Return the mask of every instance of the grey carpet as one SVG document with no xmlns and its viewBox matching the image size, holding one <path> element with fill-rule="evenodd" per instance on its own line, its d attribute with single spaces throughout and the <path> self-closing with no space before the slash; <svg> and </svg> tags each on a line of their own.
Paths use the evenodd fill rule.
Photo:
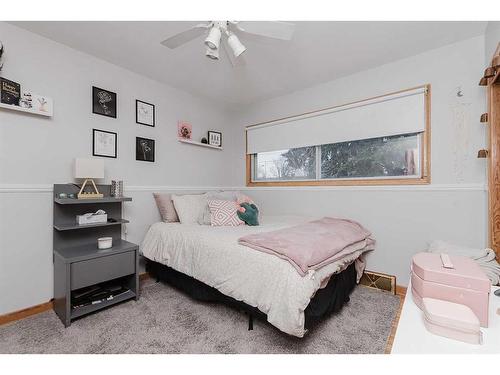
<svg viewBox="0 0 500 375">
<path fill-rule="evenodd" d="M 130 301 L 73 322 L 66 330 L 52 310 L 0 327 L 0 353 L 383 353 L 399 303 L 399 297 L 358 285 L 352 293 L 350 302 L 337 314 L 322 322 L 301 339 L 285 335 L 270 325 L 259 321 L 255 322 L 253 331 L 248 331 L 248 322 L 245 315 L 223 305 L 199 302 L 164 284 L 151 282 L 143 286 L 140 301 Z"/>
</svg>

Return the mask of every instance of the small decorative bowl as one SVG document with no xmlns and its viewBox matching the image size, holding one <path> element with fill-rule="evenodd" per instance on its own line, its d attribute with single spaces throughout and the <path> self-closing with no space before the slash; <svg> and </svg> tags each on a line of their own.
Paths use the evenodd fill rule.
<svg viewBox="0 0 500 375">
<path fill-rule="evenodd" d="M 98 238 L 98 249 L 108 249 L 112 247 L 112 237 L 101 237 L 103 238 Z"/>
</svg>

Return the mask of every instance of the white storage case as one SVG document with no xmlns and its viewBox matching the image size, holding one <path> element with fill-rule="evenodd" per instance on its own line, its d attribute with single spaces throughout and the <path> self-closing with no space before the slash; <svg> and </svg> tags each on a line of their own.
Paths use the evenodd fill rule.
<svg viewBox="0 0 500 375">
<path fill-rule="evenodd" d="M 107 221 L 107 215 L 106 213 L 104 214 L 91 214 L 77 215 L 76 217 L 76 221 L 78 225 L 82 225 L 100 223 L 106 223 Z"/>
</svg>

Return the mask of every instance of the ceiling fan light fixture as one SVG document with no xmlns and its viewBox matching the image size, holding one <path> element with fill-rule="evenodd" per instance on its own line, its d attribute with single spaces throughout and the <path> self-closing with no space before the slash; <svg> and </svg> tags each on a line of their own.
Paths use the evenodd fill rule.
<svg viewBox="0 0 500 375">
<path fill-rule="evenodd" d="M 207 47 L 206 50 L 206 57 L 207 57 L 212 60 L 219 60 L 219 50 L 217 49 L 212 49 L 209 47 Z"/>
<path fill-rule="evenodd" d="M 233 66 L 244 64 L 244 58 L 239 58 L 248 48 L 240 41 L 239 36 L 254 36 L 258 40 L 262 39 L 260 38 L 287 41 L 291 40 L 294 29 L 294 24 L 278 21 L 251 21 L 215 20 L 211 19 L 197 24 L 160 42 L 160 44 L 168 48 L 173 49 L 177 48 L 199 37 L 203 39 L 203 43 L 206 47 L 205 55 L 211 59 L 218 60 L 221 47 L 226 56 L 230 61 Z M 482 81 L 486 81 L 485 77 Z"/>
<path fill-rule="evenodd" d="M 213 25 L 211 28 L 207 37 L 205 40 L 205 45 L 209 48 L 213 50 L 215 50 L 219 48 L 222 33 L 218 25 Z"/>
<path fill-rule="evenodd" d="M 227 40 L 228 44 L 231 48 L 235 57 L 239 57 L 242 53 L 246 51 L 246 47 L 242 44 L 236 35 L 232 33 L 231 32 L 228 36 Z"/>
</svg>

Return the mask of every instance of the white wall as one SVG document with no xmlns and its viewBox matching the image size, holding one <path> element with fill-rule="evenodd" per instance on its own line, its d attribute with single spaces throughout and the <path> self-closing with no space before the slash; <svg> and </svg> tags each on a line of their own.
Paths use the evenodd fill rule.
<svg viewBox="0 0 500 375">
<path fill-rule="evenodd" d="M 485 34 L 485 67 L 489 65 L 494 54 L 500 42 L 500 21 L 490 21 L 487 26 Z"/>
<path fill-rule="evenodd" d="M 5 63 L 2 76 L 20 83 L 34 92 L 52 97 L 54 101 L 54 116 L 49 119 L 0 109 L 0 315 L 48 301 L 52 296 L 52 184 L 72 182 L 72 162 L 75 157 L 92 157 L 92 127 L 118 133 L 118 159 L 105 159 L 106 183 L 113 179 L 122 179 L 135 201 L 126 204 L 125 216 L 132 221 L 127 225 L 128 239 L 140 243 L 149 224 L 159 218 L 150 192 L 165 186 L 217 186 L 230 184 L 230 177 L 222 167 L 230 151 L 211 150 L 179 143 L 176 136 L 177 120 L 187 120 L 193 124 L 193 138 L 200 139 L 208 129 L 225 131 L 225 112 L 215 104 L 167 86 L 0 21 L 0 37 L 5 47 Z M 91 89 L 93 85 L 116 92 L 118 100 L 118 118 L 114 119 L 92 114 L 91 101 Z M 156 104 L 156 127 L 143 126 L 135 123 L 135 98 Z M 156 139 L 156 163 L 135 160 L 135 136 Z"/>
<path fill-rule="evenodd" d="M 288 188 L 249 188 L 249 193 L 260 203 L 264 213 L 279 213 L 340 216 L 357 219 L 373 232 L 378 242 L 377 249 L 368 259 L 368 269 L 397 275 L 399 285 L 407 285 L 411 255 L 426 248 L 428 242 L 434 239 L 445 239 L 467 245 L 480 247 L 486 245 L 486 193 L 484 189 L 486 178 L 486 160 L 476 158 L 477 150 L 485 146 L 485 128 L 478 121 L 485 108 L 484 89 L 476 85 L 484 67 L 484 37 L 481 36 L 343 78 L 254 105 L 233 113 L 234 128 L 233 133 L 236 145 L 234 175 L 235 185 L 243 185 L 245 180 L 244 145 L 244 126 L 250 124 L 287 116 L 392 92 L 428 83 L 432 86 L 431 126 L 432 132 L 431 185 L 422 187 L 376 187 L 354 188 L 348 187 Z M 460 87 L 463 95 L 460 99 L 455 95 Z"/>
</svg>

